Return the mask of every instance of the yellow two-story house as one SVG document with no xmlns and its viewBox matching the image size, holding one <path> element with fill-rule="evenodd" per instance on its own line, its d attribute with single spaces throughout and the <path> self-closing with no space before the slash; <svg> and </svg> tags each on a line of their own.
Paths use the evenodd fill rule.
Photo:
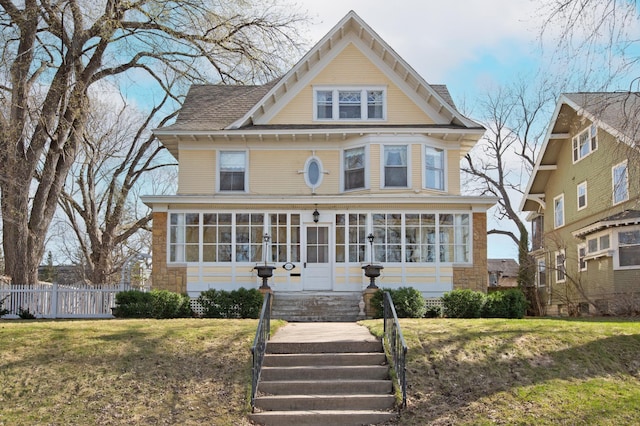
<svg viewBox="0 0 640 426">
<path fill-rule="evenodd" d="M 437 297 L 457 287 L 486 291 L 487 271 L 486 212 L 496 199 L 477 196 L 460 196 L 460 160 L 483 135 L 485 128 L 458 112 L 445 86 L 428 84 L 354 12 L 349 13 L 283 77 L 263 86 L 198 85 L 191 88 L 175 124 L 155 130 L 155 134 L 179 162 L 178 191 L 174 196 L 144 196 L 143 201 L 153 208 L 153 286 L 194 295 L 208 289 L 256 288 L 261 282 L 254 267 L 265 262 L 276 267 L 268 283 L 273 292 L 359 292 L 370 283 L 361 266 L 374 262 L 384 267 L 377 282 L 380 287 L 415 287 L 427 297 Z"/>
</svg>

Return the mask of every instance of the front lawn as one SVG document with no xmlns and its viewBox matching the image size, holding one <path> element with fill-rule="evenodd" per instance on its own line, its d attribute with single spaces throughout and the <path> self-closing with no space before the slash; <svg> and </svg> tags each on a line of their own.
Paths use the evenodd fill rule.
<svg viewBox="0 0 640 426">
<path fill-rule="evenodd" d="M 493 319 L 455 320 L 451 319 L 419 320 L 402 319 L 401 325 L 409 350 L 407 366 L 408 390 L 408 407 L 399 420 L 399 425 L 623 425 L 640 424 L 640 322 L 608 320 L 572 320 L 550 319 L 498 320 Z M 381 333 L 379 322 L 366 321 L 376 333 Z"/>
<path fill-rule="evenodd" d="M 250 425 L 247 419 L 250 379 L 250 348 L 255 334 L 256 320 L 179 319 L 175 320 L 0 321 L 0 425 Z M 608 320 L 568 320 L 548 319 L 494 320 L 402 319 L 401 323 L 409 348 L 407 375 L 409 383 L 408 406 L 395 425 L 551 425 L 566 424 L 615 425 L 640 424 L 640 322 Z M 364 321 L 376 334 L 381 332 L 381 320 Z M 283 323 L 274 321 L 274 328 Z"/>
</svg>

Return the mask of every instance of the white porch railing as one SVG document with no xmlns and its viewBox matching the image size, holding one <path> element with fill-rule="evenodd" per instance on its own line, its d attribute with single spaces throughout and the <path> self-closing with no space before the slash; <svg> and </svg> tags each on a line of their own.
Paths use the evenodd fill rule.
<svg viewBox="0 0 640 426">
<path fill-rule="evenodd" d="M 115 306 L 115 294 L 123 289 L 119 284 L 94 286 L 90 285 L 69 285 L 40 283 L 28 285 L 16 285 L 0 284 L 0 296 L 1 308 L 9 310 L 9 313 L 2 318 L 17 318 L 21 311 L 27 311 L 38 318 L 113 318 L 111 308 Z"/>
</svg>

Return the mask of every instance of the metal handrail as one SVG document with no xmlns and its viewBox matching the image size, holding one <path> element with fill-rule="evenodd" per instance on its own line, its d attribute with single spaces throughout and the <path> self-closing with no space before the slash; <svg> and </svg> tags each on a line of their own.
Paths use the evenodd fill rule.
<svg viewBox="0 0 640 426">
<path fill-rule="evenodd" d="M 389 292 L 384 291 L 383 296 L 384 318 L 384 336 L 383 343 L 385 346 L 385 351 L 391 355 L 394 370 L 397 380 L 397 385 L 401 389 L 402 395 L 402 407 L 406 409 L 407 403 L 406 392 L 407 388 L 406 379 L 406 362 L 407 346 L 402 333 L 394 305 Z"/>
<path fill-rule="evenodd" d="M 251 408 L 254 409 L 254 404 L 263 361 L 266 350 L 267 343 L 270 337 L 271 305 L 271 293 L 267 292 L 265 295 L 255 338 L 251 349 L 253 361 L 252 372 Z"/>
</svg>

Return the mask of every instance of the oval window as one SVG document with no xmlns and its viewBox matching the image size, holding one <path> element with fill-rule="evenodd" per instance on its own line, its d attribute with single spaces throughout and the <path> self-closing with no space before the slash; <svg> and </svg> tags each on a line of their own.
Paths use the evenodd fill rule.
<svg viewBox="0 0 640 426">
<path fill-rule="evenodd" d="M 309 163 L 307 172 L 308 174 L 308 178 L 309 182 L 312 186 L 316 186 L 318 184 L 320 176 L 320 167 L 317 160 L 316 159 L 312 159 Z"/>
<path fill-rule="evenodd" d="M 322 163 L 318 157 L 312 156 L 306 162 L 304 171 L 305 183 L 314 191 L 320 185 L 322 181 L 323 171 Z"/>
</svg>

